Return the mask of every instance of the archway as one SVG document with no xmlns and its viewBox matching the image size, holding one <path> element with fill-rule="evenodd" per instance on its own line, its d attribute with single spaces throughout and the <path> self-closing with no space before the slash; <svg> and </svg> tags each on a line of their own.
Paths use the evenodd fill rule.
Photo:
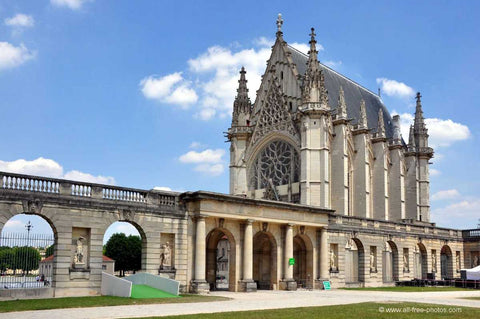
<svg viewBox="0 0 480 319">
<path fill-rule="evenodd" d="M 357 238 L 351 238 L 347 243 L 345 249 L 345 283 L 355 283 L 364 282 L 365 278 L 365 265 L 364 248 L 362 242 Z"/>
<path fill-rule="evenodd" d="M 310 239 L 305 235 L 296 235 L 293 242 L 295 264 L 293 268 L 293 274 L 294 278 L 297 283 L 298 287 L 309 288 L 313 287 L 313 278 L 312 274 L 313 270 L 313 266 L 312 245 Z"/>
<path fill-rule="evenodd" d="M 399 270 L 398 264 L 399 262 L 398 250 L 396 244 L 392 241 L 387 241 L 384 246 L 385 246 L 383 253 L 382 263 L 383 281 L 385 283 L 389 283 L 398 280 L 399 276 L 398 274 Z"/>
<path fill-rule="evenodd" d="M 235 259 L 235 249 L 236 245 L 234 237 L 228 230 L 224 229 L 216 228 L 209 233 L 207 237 L 206 271 L 206 280 L 209 282 L 211 290 L 226 290 L 235 291 L 236 278 Z"/>
<path fill-rule="evenodd" d="M 102 271 L 120 276 L 124 276 L 142 270 L 146 270 L 147 261 L 146 258 L 146 236 L 143 230 L 138 224 L 128 221 L 118 221 L 111 224 L 105 231 L 103 241 L 103 246 Z"/>
<path fill-rule="evenodd" d="M 57 234 L 56 230 L 51 222 L 43 216 L 31 214 L 17 214 L 9 219 L 2 228 L 0 239 L 0 290 L 5 289 L 15 289 L 46 288 L 51 286 L 55 287 L 56 259 L 56 252 Z"/>
<path fill-rule="evenodd" d="M 452 252 L 449 246 L 448 245 L 444 245 L 441 250 L 440 256 L 441 266 L 441 279 L 453 279 L 453 263 Z"/>
<path fill-rule="evenodd" d="M 415 247 L 414 254 L 414 277 L 417 279 L 426 279 L 427 277 L 428 262 L 427 257 L 427 251 L 425 247 L 422 243 L 418 243 Z"/>
<path fill-rule="evenodd" d="M 259 232 L 254 236 L 253 243 L 254 254 L 253 259 L 253 278 L 257 285 L 257 289 L 262 290 L 269 290 L 274 289 L 274 286 L 278 280 L 277 277 L 277 245 L 272 234 L 268 232 Z"/>
</svg>

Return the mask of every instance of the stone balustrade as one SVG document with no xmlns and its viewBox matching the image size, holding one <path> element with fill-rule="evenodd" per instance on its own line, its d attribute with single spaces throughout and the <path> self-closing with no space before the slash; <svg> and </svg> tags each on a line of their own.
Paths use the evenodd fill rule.
<svg viewBox="0 0 480 319">
<path fill-rule="evenodd" d="M 172 207 L 173 208 L 178 206 L 178 194 L 171 192 L 137 189 L 83 182 L 52 178 L 12 173 L 0 172 L 0 190 L 5 190 L 32 193 L 44 193 L 61 197 L 68 197 L 85 198 L 99 200 L 107 202 L 119 202 L 147 204 Z"/>
</svg>

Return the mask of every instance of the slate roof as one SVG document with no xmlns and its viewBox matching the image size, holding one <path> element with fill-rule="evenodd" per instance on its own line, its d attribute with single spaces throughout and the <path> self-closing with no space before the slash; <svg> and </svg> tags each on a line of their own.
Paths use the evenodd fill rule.
<svg viewBox="0 0 480 319">
<path fill-rule="evenodd" d="M 324 73 L 325 81 L 325 85 L 328 92 L 329 102 L 332 110 L 336 110 L 340 86 L 343 87 L 347 109 L 347 117 L 353 119 L 352 123 L 356 124 L 360 114 L 360 108 L 361 100 L 365 99 L 368 127 L 376 130 L 378 119 L 378 112 L 381 107 L 383 110 L 385 127 L 387 139 L 393 137 L 393 129 L 392 120 L 390 114 L 379 96 L 351 80 L 328 67 L 320 63 L 320 67 Z M 288 46 L 293 61 L 296 65 L 298 71 L 301 75 L 305 74 L 307 66 L 308 56 L 292 47 Z"/>
</svg>

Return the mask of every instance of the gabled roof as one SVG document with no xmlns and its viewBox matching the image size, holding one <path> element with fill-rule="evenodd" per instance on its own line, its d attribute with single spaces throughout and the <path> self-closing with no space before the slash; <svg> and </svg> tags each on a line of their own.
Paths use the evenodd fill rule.
<svg viewBox="0 0 480 319">
<path fill-rule="evenodd" d="M 360 116 L 360 108 L 361 100 L 365 99 L 368 125 L 369 128 L 376 128 L 378 121 L 378 112 L 381 107 L 383 111 L 386 135 L 387 139 L 393 137 L 393 127 L 391 117 L 387 109 L 384 105 L 380 97 L 352 80 L 344 76 L 321 63 L 319 64 L 325 78 L 325 86 L 328 92 L 329 102 L 332 110 L 336 110 L 340 87 L 341 85 L 344 91 L 345 99 L 347 106 L 347 117 L 354 119 L 353 124 L 357 123 Z M 306 71 L 307 67 L 308 56 L 289 45 L 288 46 L 293 61 L 296 65 L 299 74 L 304 75 Z"/>
</svg>

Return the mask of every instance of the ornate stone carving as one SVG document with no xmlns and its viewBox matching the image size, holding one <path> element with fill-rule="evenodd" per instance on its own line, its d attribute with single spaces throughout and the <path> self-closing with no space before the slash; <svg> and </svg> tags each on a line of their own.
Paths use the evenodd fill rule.
<svg viewBox="0 0 480 319">
<path fill-rule="evenodd" d="M 84 251 L 84 244 L 85 238 L 83 237 L 79 237 L 76 241 L 76 247 L 74 257 L 74 265 L 76 266 L 85 264 L 84 257 L 85 252 Z"/>
<path fill-rule="evenodd" d="M 169 242 L 166 242 L 162 247 L 162 251 L 163 251 L 161 255 L 160 269 L 171 269 L 171 252 L 169 244 Z"/>
<path fill-rule="evenodd" d="M 268 228 L 268 222 L 262 222 L 262 228 L 263 232 L 266 232 Z"/>
<path fill-rule="evenodd" d="M 23 212 L 29 214 L 40 214 L 43 206 L 43 203 L 38 199 L 34 199 L 36 200 L 26 200 L 22 201 L 23 208 Z"/>
<path fill-rule="evenodd" d="M 135 212 L 127 209 L 123 210 L 122 211 L 122 215 L 124 220 L 127 221 L 133 221 L 135 216 Z"/>
</svg>

